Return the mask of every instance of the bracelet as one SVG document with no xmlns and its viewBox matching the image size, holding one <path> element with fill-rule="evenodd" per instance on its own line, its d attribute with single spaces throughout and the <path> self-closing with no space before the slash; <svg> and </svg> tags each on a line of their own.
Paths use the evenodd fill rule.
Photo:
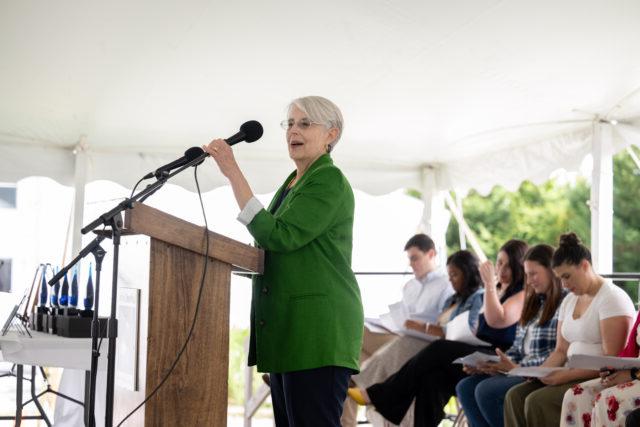
<svg viewBox="0 0 640 427">
<path fill-rule="evenodd" d="M 637 368 L 631 368 L 630 371 L 631 380 L 637 380 L 638 378 L 638 372 L 640 369 L 636 367 Z"/>
</svg>

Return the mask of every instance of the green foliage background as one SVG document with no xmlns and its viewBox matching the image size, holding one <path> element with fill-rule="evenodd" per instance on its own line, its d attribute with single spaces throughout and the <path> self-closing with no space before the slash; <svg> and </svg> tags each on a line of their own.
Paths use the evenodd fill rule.
<svg viewBox="0 0 640 427">
<path fill-rule="evenodd" d="M 244 343 L 249 334 L 249 330 L 232 328 L 230 331 L 229 356 L 229 387 L 228 391 L 229 399 L 229 404 L 240 405 L 244 400 L 244 381 L 245 369 L 247 361 L 247 356 L 244 350 Z"/>
<path fill-rule="evenodd" d="M 249 329 L 231 328 L 230 333 L 229 354 L 228 401 L 230 405 L 242 405 L 244 401 L 244 380 L 245 370 L 247 363 L 247 353 L 244 348 L 244 346 L 249 334 Z M 255 391 L 262 383 L 261 374 L 254 369 L 253 372 L 253 390 Z M 267 403 L 266 406 L 271 405 Z"/>
<path fill-rule="evenodd" d="M 575 183 L 560 185 L 554 179 L 538 186 L 526 181 L 514 192 L 509 192 L 501 187 L 495 187 L 488 196 L 482 196 L 473 190 L 463 200 L 464 215 L 470 227 L 478 237 L 483 249 L 489 257 L 494 257 L 502 243 L 511 238 L 520 238 L 532 244 L 545 243 L 556 245 L 560 234 L 567 231 L 575 231 L 586 244 L 590 245 L 590 212 L 588 203 L 590 194 L 590 184 L 583 178 L 578 178 Z M 622 152 L 614 157 L 614 271 L 619 272 L 640 272 L 640 206 L 637 195 L 637 189 L 640 183 L 640 172 L 626 152 Z M 459 249 L 458 227 L 456 221 L 452 220 L 447 231 L 447 245 L 451 253 Z"/>
<path fill-rule="evenodd" d="M 586 245 L 590 245 L 590 211 L 588 203 L 590 196 L 590 184 L 583 178 L 578 178 L 575 183 L 562 185 L 553 180 L 538 186 L 526 181 L 514 192 L 509 192 L 501 187 L 496 187 L 485 197 L 472 190 L 462 201 L 465 219 L 480 241 L 480 245 L 489 258 L 494 258 L 500 246 L 506 241 L 512 238 L 521 238 L 530 244 L 547 243 L 556 247 L 559 235 L 567 231 L 575 231 Z M 625 151 L 614 156 L 614 254 L 614 272 L 640 272 L 640 204 L 636 193 L 640 183 L 640 172 L 631 158 Z M 449 254 L 459 249 L 458 224 L 452 217 L 446 236 Z M 621 282 L 634 299 L 637 300 L 637 282 Z M 417 194 L 414 190 L 409 194 Z"/>
<path fill-rule="evenodd" d="M 560 185 L 553 181 L 549 181 L 539 186 L 524 181 L 516 192 L 509 192 L 501 187 L 495 187 L 488 196 L 482 196 L 472 190 L 463 201 L 463 210 L 466 221 L 478 238 L 481 246 L 489 258 L 495 257 L 500 246 L 509 239 L 518 238 L 526 241 L 530 244 L 543 243 L 555 244 L 560 234 L 569 230 L 575 231 L 588 246 L 590 238 L 590 212 L 587 204 L 590 189 L 587 182 L 582 178 L 572 185 Z M 451 253 L 460 249 L 457 223 L 454 218 L 450 223 L 447 232 L 447 247 Z"/>
</svg>

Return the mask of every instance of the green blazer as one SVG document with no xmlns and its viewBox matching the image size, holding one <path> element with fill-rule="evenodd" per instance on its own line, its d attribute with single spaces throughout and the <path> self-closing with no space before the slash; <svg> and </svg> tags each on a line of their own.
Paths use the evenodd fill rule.
<svg viewBox="0 0 640 427">
<path fill-rule="evenodd" d="M 252 293 L 249 365 L 256 365 L 260 372 L 280 373 L 329 366 L 347 367 L 357 371 L 363 331 L 363 312 L 359 288 L 351 268 L 354 197 L 349 183 L 328 155 L 323 155 L 313 163 L 299 181 L 292 187 L 275 214 L 269 213 L 283 191 L 295 175 L 294 171 L 276 193 L 268 210 L 262 209 L 247 226 L 257 245 L 265 250 L 264 275 L 254 277 Z"/>
</svg>

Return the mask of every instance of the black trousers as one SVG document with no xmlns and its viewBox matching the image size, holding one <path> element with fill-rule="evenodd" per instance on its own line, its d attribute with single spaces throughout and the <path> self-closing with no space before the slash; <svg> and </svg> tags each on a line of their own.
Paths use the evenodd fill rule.
<svg viewBox="0 0 640 427">
<path fill-rule="evenodd" d="M 348 385 L 348 380 L 354 371 L 343 367 L 329 366 L 314 369 L 284 373 L 270 374 L 270 384 L 275 423 L 277 427 L 340 427 L 340 419 Z"/>
<path fill-rule="evenodd" d="M 414 427 L 437 427 L 444 416 L 443 408 L 455 392 L 455 386 L 459 381 L 467 376 L 462 370 L 462 365 L 451 363 L 457 358 L 478 351 L 493 353 L 491 348 L 474 346 L 457 341 L 439 340 L 432 343 L 409 360 L 403 367 L 384 382 L 373 385 L 366 390 L 372 403 L 380 414 L 393 423 L 400 424 L 415 397 Z"/>
</svg>

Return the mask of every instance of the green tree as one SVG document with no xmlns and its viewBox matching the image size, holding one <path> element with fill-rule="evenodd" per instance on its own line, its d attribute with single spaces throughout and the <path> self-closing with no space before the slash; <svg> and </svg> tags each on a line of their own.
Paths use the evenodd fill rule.
<svg viewBox="0 0 640 427">
<path fill-rule="evenodd" d="M 523 182 L 517 191 L 509 192 L 501 187 L 496 187 L 485 197 L 472 190 L 463 201 L 465 219 L 480 241 L 482 248 L 489 258 L 495 257 L 500 246 L 509 239 L 518 238 L 533 244 L 540 243 L 556 244 L 559 234 L 573 229 L 588 245 L 589 241 L 589 211 L 586 203 L 589 197 L 589 187 L 582 178 L 571 184 L 561 185 L 552 180 L 537 186 L 527 181 Z M 447 246 L 452 251 L 459 250 L 458 225 L 452 220 L 447 231 Z"/>
<path fill-rule="evenodd" d="M 621 272 L 640 272 L 640 205 L 637 199 L 637 192 L 640 182 L 640 172 L 630 156 L 623 152 L 614 157 L 614 270 Z"/>
</svg>

